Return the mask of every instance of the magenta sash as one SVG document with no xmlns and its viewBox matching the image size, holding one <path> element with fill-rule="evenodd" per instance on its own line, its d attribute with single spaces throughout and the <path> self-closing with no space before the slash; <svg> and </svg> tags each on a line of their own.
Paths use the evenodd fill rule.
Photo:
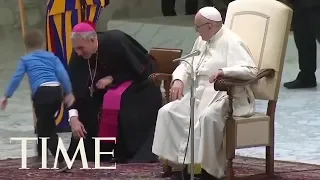
<svg viewBox="0 0 320 180">
<path fill-rule="evenodd" d="M 99 132 L 98 136 L 101 137 L 112 137 L 118 138 L 118 133 L 119 135 L 118 128 L 118 116 L 120 108 L 121 103 L 121 99 L 123 92 L 134 82 L 130 81 L 126 81 L 117 87 L 113 89 L 109 89 L 105 95 L 104 96 L 102 114 L 99 130 Z M 106 141 L 101 141 L 104 142 Z"/>
</svg>

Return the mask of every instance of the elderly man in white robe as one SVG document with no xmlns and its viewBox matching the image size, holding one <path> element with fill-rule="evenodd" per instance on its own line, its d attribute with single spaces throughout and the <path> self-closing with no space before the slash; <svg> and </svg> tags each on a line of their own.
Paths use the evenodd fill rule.
<svg viewBox="0 0 320 180">
<path fill-rule="evenodd" d="M 195 17 L 195 24 L 197 32 L 201 35 L 195 41 L 192 51 L 199 50 L 201 54 L 193 58 L 189 58 L 188 61 L 193 64 L 196 75 L 195 92 L 196 101 L 195 104 L 195 125 L 194 129 L 195 133 L 195 148 L 194 155 L 196 164 L 201 166 L 201 172 L 200 179 L 219 179 L 224 176 L 226 161 L 225 149 L 223 148 L 223 144 L 225 121 L 228 109 L 228 98 L 226 92 L 215 91 L 213 83 L 218 77 L 235 77 L 239 79 L 247 80 L 255 77 L 258 71 L 247 47 L 243 41 L 233 32 L 223 25 L 221 15 L 219 11 L 213 7 L 204 7 L 198 11 Z M 190 128 L 190 94 L 187 90 L 190 86 L 191 79 L 190 76 L 191 71 L 190 66 L 182 62 L 173 73 L 173 79 L 170 91 L 171 102 L 159 109 L 152 151 L 162 160 L 169 163 L 173 170 L 173 174 L 172 179 L 182 179 L 181 172 L 186 172 L 183 164 L 190 164 L 190 142 L 188 141 Z M 255 99 L 250 87 L 241 87 L 235 88 L 234 105 L 234 116 L 249 116 L 254 114 L 255 110 Z M 191 177 L 184 173 L 184 180 Z"/>
</svg>

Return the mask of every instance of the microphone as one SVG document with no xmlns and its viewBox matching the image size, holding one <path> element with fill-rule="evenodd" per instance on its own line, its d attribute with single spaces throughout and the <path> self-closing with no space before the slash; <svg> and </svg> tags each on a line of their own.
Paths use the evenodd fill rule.
<svg viewBox="0 0 320 180">
<path fill-rule="evenodd" d="M 173 62 L 182 61 L 186 63 L 190 66 L 191 70 L 191 85 L 190 94 L 191 92 L 190 101 L 190 122 L 189 133 L 191 141 L 191 168 L 191 179 L 194 179 L 194 172 L 193 168 L 195 163 L 194 156 L 194 151 L 195 147 L 194 142 L 194 133 L 195 115 L 194 117 L 195 111 L 195 85 L 196 77 L 193 66 L 193 60 L 190 62 L 187 61 L 186 58 L 197 56 L 201 54 L 202 53 L 198 50 L 196 50 L 180 58 L 173 60 Z M 189 140 L 188 138 L 187 147 L 188 147 Z"/>
<path fill-rule="evenodd" d="M 201 51 L 197 50 L 194 50 L 194 51 L 184 56 L 173 60 L 173 62 L 179 61 L 192 57 L 197 56 L 201 54 Z"/>
</svg>

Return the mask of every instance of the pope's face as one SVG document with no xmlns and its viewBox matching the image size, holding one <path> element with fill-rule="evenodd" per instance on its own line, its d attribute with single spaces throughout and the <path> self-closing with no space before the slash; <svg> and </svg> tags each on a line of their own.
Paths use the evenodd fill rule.
<svg viewBox="0 0 320 180">
<path fill-rule="evenodd" d="M 87 39 L 77 38 L 72 40 L 72 44 L 75 51 L 78 55 L 83 57 L 85 59 L 89 59 L 95 51 L 96 47 L 95 47 L 97 43 L 96 44 L 96 39 L 92 38 L 93 39 Z"/>
<path fill-rule="evenodd" d="M 200 24 L 195 24 L 196 28 L 195 26 L 196 30 L 204 41 L 206 41 L 210 40 L 211 36 L 210 27 L 211 29 L 211 24 L 209 23 L 204 23 Z"/>
<path fill-rule="evenodd" d="M 212 25 L 211 24 L 208 20 L 203 17 L 200 13 L 196 13 L 194 21 L 195 29 L 199 34 L 204 41 L 206 41 L 210 40 L 211 36 L 210 30 Z"/>
</svg>

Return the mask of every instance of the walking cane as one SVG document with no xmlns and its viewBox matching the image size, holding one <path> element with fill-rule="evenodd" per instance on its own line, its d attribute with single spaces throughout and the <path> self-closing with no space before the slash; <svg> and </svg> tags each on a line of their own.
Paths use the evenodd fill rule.
<svg viewBox="0 0 320 180">
<path fill-rule="evenodd" d="M 23 0 L 19 0 L 19 4 L 20 16 L 20 21 L 21 25 L 22 35 L 24 38 L 25 32 L 25 16 L 24 7 Z"/>
</svg>

